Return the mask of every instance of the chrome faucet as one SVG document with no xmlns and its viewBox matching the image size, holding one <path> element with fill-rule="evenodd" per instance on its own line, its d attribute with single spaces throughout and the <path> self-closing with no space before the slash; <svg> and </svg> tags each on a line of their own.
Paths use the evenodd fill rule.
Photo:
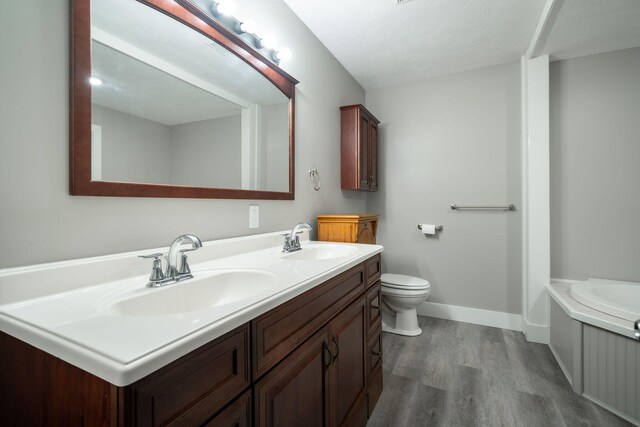
<svg viewBox="0 0 640 427">
<path fill-rule="evenodd" d="M 300 244 L 298 233 L 300 233 L 303 231 L 298 231 L 299 229 L 304 228 L 310 231 L 313 228 L 307 223 L 299 223 L 292 229 L 290 233 L 282 234 L 285 238 L 282 252 L 292 252 L 297 251 L 301 249 Z"/>
<path fill-rule="evenodd" d="M 177 280 L 180 276 L 186 275 L 190 276 L 184 278 L 189 278 L 194 277 L 190 274 L 190 270 L 187 263 L 187 257 L 186 252 L 197 250 L 202 246 L 202 242 L 197 236 L 186 234 L 177 237 L 170 246 L 168 257 L 168 261 L 165 276 L 170 277 Z M 183 242 L 191 242 L 191 248 L 178 251 L 179 248 Z M 180 268 L 178 268 L 178 252 L 181 252 Z"/>
<path fill-rule="evenodd" d="M 202 242 L 197 236 L 186 234 L 177 237 L 170 246 L 168 255 L 166 269 L 162 272 L 162 260 L 161 262 L 162 253 L 157 253 L 149 255 L 140 255 L 141 258 L 154 258 L 152 270 L 147 287 L 159 287 L 185 280 L 192 278 L 193 276 L 188 265 L 186 252 L 194 251 L 203 246 Z M 184 242 L 191 243 L 191 247 L 187 249 L 179 249 Z M 182 255 L 178 263 L 178 256 L 179 252 Z"/>
</svg>

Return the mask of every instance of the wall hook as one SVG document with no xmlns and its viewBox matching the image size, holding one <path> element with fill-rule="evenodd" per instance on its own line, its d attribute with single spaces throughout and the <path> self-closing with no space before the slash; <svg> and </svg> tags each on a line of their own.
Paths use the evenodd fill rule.
<svg viewBox="0 0 640 427">
<path fill-rule="evenodd" d="M 315 191 L 319 191 L 320 189 L 320 177 L 318 169 L 309 169 L 309 177 L 311 181 L 313 187 Z"/>
</svg>

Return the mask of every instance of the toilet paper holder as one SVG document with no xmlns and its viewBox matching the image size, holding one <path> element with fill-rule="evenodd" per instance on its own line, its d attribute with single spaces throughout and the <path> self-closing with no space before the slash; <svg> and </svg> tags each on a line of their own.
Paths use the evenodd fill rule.
<svg viewBox="0 0 640 427">
<path fill-rule="evenodd" d="M 439 225 L 435 227 L 435 231 L 438 232 L 442 232 L 444 231 L 444 227 L 443 225 Z M 417 228 L 420 230 L 422 230 L 422 228 L 421 224 L 418 224 Z"/>
</svg>

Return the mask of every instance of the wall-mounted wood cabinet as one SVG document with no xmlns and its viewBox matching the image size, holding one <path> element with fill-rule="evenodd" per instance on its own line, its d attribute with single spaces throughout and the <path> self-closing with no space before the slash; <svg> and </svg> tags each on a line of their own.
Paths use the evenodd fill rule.
<svg viewBox="0 0 640 427">
<path fill-rule="evenodd" d="M 341 106 L 341 189 L 369 191 L 378 191 L 378 127 L 379 121 L 362 105 Z"/>
<path fill-rule="evenodd" d="M 337 215 L 320 215 L 317 217 L 318 225 L 318 241 L 324 241 L 351 243 L 376 244 L 376 239 L 378 224 L 378 214 L 339 214 Z"/>
</svg>

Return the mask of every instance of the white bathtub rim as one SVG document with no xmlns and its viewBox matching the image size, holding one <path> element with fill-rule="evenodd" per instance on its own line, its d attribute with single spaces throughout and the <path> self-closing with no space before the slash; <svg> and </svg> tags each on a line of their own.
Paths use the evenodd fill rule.
<svg viewBox="0 0 640 427">
<path fill-rule="evenodd" d="M 626 307 L 625 302 L 620 302 L 613 299 L 605 299 L 593 293 L 599 288 L 604 287 L 613 287 L 609 290 L 614 293 L 615 289 L 623 289 L 625 294 L 631 291 L 637 294 L 640 287 L 640 283 L 632 282 L 626 282 L 602 279 L 596 279 L 590 278 L 583 282 L 577 282 L 572 285 L 570 289 L 570 294 L 572 298 L 585 305 L 594 309 L 623 319 L 632 322 L 640 319 L 640 307 L 636 307 L 637 303 L 637 295 L 626 295 L 620 298 L 631 300 L 634 304 Z"/>
<path fill-rule="evenodd" d="M 565 312 L 569 316 L 574 319 L 624 336 L 630 338 L 635 339 L 633 322 L 628 321 L 599 311 L 584 305 L 572 298 L 570 294 L 570 288 L 572 284 L 578 282 L 574 280 L 558 279 L 552 279 L 550 284 L 545 285 L 549 294 Z"/>
</svg>

